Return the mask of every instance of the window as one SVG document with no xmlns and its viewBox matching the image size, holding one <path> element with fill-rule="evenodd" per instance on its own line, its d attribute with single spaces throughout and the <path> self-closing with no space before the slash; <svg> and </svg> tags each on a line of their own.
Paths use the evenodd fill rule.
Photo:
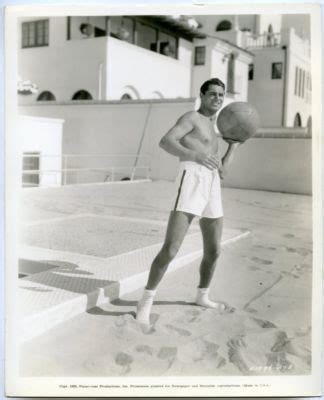
<svg viewBox="0 0 324 400">
<path fill-rule="evenodd" d="M 126 93 L 122 95 L 121 100 L 132 100 L 132 97 L 127 93 Z"/>
<path fill-rule="evenodd" d="M 195 52 L 194 65 L 205 65 L 206 53 L 206 47 L 204 46 L 196 46 L 195 48 Z"/>
<path fill-rule="evenodd" d="M 299 113 L 298 112 L 295 116 L 294 121 L 294 127 L 301 127 L 302 125 L 301 117 Z"/>
<path fill-rule="evenodd" d="M 177 39 L 176 37 L 159 30 L 158 31 L 159 52 L 159 53 L 173 58 L 177 58 L 177 47 L 178 47 L 177 43 Z M 155 48 L 157 48 L 156 44 L 155 43 Z M 153 45 L 153 50 L 154 48 L 154 43 Z"/>
<path fill-rule="evenodd" d="M 224 31 L 231 30 L 232 26 L 232 23 L 231 22 L 227 20 L 224 20 L 222 21 L 217 25 L 215 30 L 218 31 Z"/>
<path fill-rule="evenodd" d="M 148 25 L 142 23 L 138 23 L 137 26 L 137 40 L 136 44 L 141 47 L 151 50 L 156 51 L 157 47 L 157 30 Z"/>
<path fill-rule="evenodd" d="M 302 89 L 302 71 L 303 70 L 299 69 L 298 85 L 298 96 L 301 97 Z"/>
<path fill-rule="evenodd" d="M 254 64 L 249 64 L 248 69 L 248 80 L 253 80 L 254 74 Z"/>
<path fill-rule="evenodd" d="M 56 99 L 54 95 L 49 91 L 44 91 L 38 96 L 37 101 L 55 101 Z"/>
<path fill-rule="evenodd" d="M 115 16 L 109 17 L 110 25 L 109 31 L 110 36 L 130 43 L 154 52 L 160 53 L 160 54 L 177 59 L 178 57 L 178 39 L 177 34 L 161 30 L 159 27 L 151 25 L 149 21 L 143 21 L 143 17 L 140 21 L 136 17 Z"/>
<path fill-rule="evenodd" d="M 302 73 L 302 77 L 301 92 L 301 97 L 304 98 L 305 90 L 305 72 L 303 69 Z"/>
<path fill-rule="evenodd" d="M 92 97 L 90 93 L 84 90 L 80 90 L 73 95 L 72 100 L 92 100 Z"/>
<path fill-rule="evenodd" d="M 233 53 L 231 53 L 229 57 L 227 69 L 227 92 L 230 93 L 235 93 L 235 57 Z"/>
<path fill-rule="evenodd" d="M 24 152 L 23 155 L 23 168 L 22 183 L 23 187 L 29 187 L 38 186 L 39 184 L 39 179 L 40 153 L 38 152 Z M 31 172 L 34 171 L 36 172 Z"/>
<path fill-rule="evenodd" d="M 134 21 L 132 18 L 119 16 L 115 16 L 110 18 L 110 35 L 118 39 L 126 41 L 130 43 L 134 43 Z"/>
<path fill-rule="evenodd" d="M 25 48 L 33 47 L 48 46 L 49 42 L 49 20 L 39 20 L 41 21 L 25 22 L 22 25 L 22 47 Z"/>
<path fill-rule="evenodd" d="M 274 79 L 281 79 L 282 77 L 282 73 L 283 63 L 281 62 L 277 63 L 272 63 L 272 73 L 271 78 Z"/>
<path fill-rule="evenodd" d="M 295 67 L 295 85 L 294 94 L 297 95 L 298 93 L 298 82 L 299 72 L 299 68 L 297 67 Z"/>
</svg>

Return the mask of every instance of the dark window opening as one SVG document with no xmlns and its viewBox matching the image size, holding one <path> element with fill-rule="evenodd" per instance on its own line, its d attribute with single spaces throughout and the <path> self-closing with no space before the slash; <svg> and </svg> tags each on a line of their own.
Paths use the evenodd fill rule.
<svg viewBox="0 0 324 400">
<path fill-rule="evenodd" d="M 55 101 L 56 99 L 54 95 L 49 91 L 44 91 L 37 97 L 37 101 Z"/>
<path fill-rule="evenodd" d="M 72 100 L 92 100 L 92 97 L 90 93 L 84 90 L 80 90 L 73 95 Z"/>
<path fill-rule="evenodd" d="M 298 95 L 298 83 L 299 73 L 299 69 L 297 66 L 295 69 L 295 81 L 294 94 L 297 95 Z"/>
<path fill-rule="evenodd" d="M 235 93 L 235 57 L 233 53 L 232 52 L 229 57 L 227 69 L 227 92 L 230 93 Z"/>
<path fill-rule="evenodd" d="M 127 17 L 115 16 L 110 18 L 110 36 L 114 37 L 118 39 L 126 41 L 132 43 L 134 43 L 134 19 Z"/>
<path fill-rule="evenodd" d="M 132 99 L 131 95 L 130 95 L 126 93 L 122 95 L 121 100 L 132 100 Z"/>
<path fill-rule="evenodd" d="M 301 97 L 304 98 L 305 90 L 305 72 L 303 69 L 302 73 L 302 77 L 301 92 Z"/>
<path fill-rule="evenodd" d="M 40 156 L 40 152 L 24 152 L 23 155 L 23 163 L 22 186 L 25 187 L 34 187 L 39 185 L 39 176 Z"/>
<path fill-rule="evenodd" d="M 301 117 L 299 113 L 298 112 L 295 116 L 294 121 L 294 127 L 301 127 L 302 125 Z"/>
<path fill-rule="evenodd" d="M 231 30 L 232 28 L 232 24 L 231 22 L 227 20 L 224 20 L 220 22 L 216 27 L 216 31 L 224 31 Z"/>
<path fill-rule="evenodd" d="M 248 80 L 253 80 L 254 76 L 254 64 L 249 64 L 248 69 Z"/>
<path fill-rule="evenodd" d="M 26 22 L 22 23 L 22 48 L 37 47 L 44 46 L 48 46 L 49 42 L 49 20 L 41 20 L 39 21 Z"/>
<path fill-rule="evenodd" d="M 206 57 L 206 47 L 204 46 L 199 46 L 195 47 L 195 52 L 194 65 L 205 65 Z"/>
<path fill-rule="evenodd" d="M 283 67 L 283 63 L 281 62 L 277 63 L 272 63 L 272 71 L 271 78 L 274 79 L 281 79 L 282 77 Z"/>
</svg>

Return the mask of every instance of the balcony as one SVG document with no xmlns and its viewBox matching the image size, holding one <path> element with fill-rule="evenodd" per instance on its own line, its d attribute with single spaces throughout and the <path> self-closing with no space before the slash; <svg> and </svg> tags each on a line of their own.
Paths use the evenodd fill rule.
<svg viewBox="0 0 324 400">
<path fill-rule="evenodd" d="M 250 50 L 251 49 L 269 48 L 274 47 L 278 47 L 282 44 L 282 40 L 281 33 L 264 33 L 266 34 L 257 35 L 249 34 L 245 34 L 245 39 L 243 39 L 243 47 Z"/>
<path fill-rule="evenodd" d="M 192 46 L 190 42 L 195 35 L 189 29 L 185 29 L 182 22 L 175 22 L 166 17 L 142 17 L 116 16 L 114 17 L 70 17 L 68 30 L 69 46 L 71 52 L 78 50 L 79 56 L 85 58 L 83 63 L 78 56 L 78 73 L 82 73 L 79 68 L 93 71 L 92 77 L 96 75 L 100 81 L 98 93 L 103 93 L 103 97 L 94 95 L 94 98 L 110 100 L 133 99 L 189 97 Z M 90 59 L 86 60 L 86 54 L 91 54 Z M 89 63 L 93 66 L 89 70 Z M 98 71 L 101 64 L 101 72 Z"/>
</svg>

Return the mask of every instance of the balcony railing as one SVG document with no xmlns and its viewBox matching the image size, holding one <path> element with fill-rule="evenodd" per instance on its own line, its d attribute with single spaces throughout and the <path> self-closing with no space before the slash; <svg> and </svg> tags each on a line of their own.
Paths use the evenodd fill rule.
<svg viewBox="0 0 324 400">
<path fill-rule="evenodd" d="M 51 155 L 40 154 L 36 155 L 23 155 L 23 159 L 39 157 L 44 165 L 44 159 L 58 159 L 60 166 L 49 166 L 48 168 L 34 169 L 22 169 L 22 177 L 23 187 L 41 187 L 58 186 L 71 184 L 94 183 L 100 183 L 122 181 L 129 181 L 145 179 L 150 179 L 151 167 L 151 160 L 149 156 L 125 155 L 113 155 L 105 154 L 101 155 L 81 154 L 73 154 Z M 50 183 L 46 182 L 42 178 L 51 176 Z M 92 159 L 97 161 L 94 163 L 89 161 Z M 38 179 L 28 179 L 33 177 Z"/>
<path fill-rule="evenodd" d="M 254 35 L 246 36 L 246 40 L 245 47 L 248 49 L 264 48 L 273 47 L 279 47 L 281 43 L 281 33 L 265 33 L 267 34 L 258 35 Z"/>
</svg>

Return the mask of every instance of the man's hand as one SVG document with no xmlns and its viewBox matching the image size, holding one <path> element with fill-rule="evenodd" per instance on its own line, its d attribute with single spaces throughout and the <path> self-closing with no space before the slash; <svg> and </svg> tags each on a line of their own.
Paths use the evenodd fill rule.
<svg viewBox="0 0 324 400">
<path fill-rule="evenodd" d="M 242 142 L 240 142 L 240 141 L 228 138 L 224 138 L 223 136 L 223 140 L 229 144 L 242 144 Z"/>
<path fill-rule="evenodd" d="M 202 153 L 196 153 L 195 155 L 195 159 L 194 161 L 202 165 L 203 165 L 211 170 L 213 170 L 219 168 L 221 164 L 221 161 L 217 155 L 213 155 Z"/>
</svg>

